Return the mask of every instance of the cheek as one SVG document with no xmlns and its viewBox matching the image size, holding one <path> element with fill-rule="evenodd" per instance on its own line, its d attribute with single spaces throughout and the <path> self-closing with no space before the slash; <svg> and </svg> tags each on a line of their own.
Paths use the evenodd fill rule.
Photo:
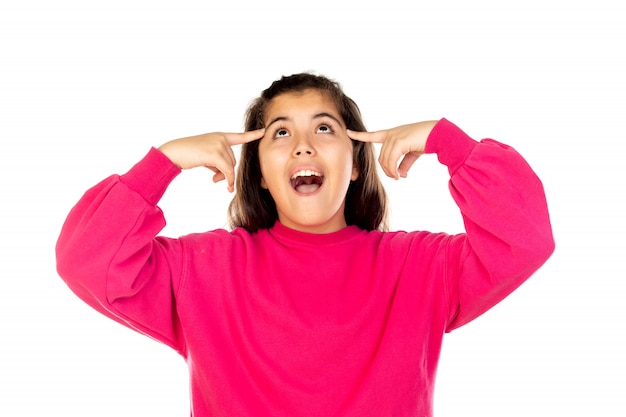
<svg viewBox="0 0 626 417">
<path fill-rule="evenodd" d="M 260 183 L 261 187 L 265 189 L 268 189 L 269 187 L 268 183 L 266 179 L 267 178 L 271 181 L 272 176 L 272 172 L 268 172 L 267 165 L 261 159 L 260 164 L 260 172 L 261 176 Z"/>
<path fill-rule="evenodd" d="M 259 165 L 261 176 L 260 183 L 262 188 L 269 189 L 273 179 L 278 178 L 279 174 L 279 169 L 282 165 L 280 161 L 275 152 L 269 152 L 265 149 L 259 148 Z"/>
<path fill-rule="evenodd" d="M 265 156 L 264 158 L 265 153 L 262 148 L 262 146 L 259 146 L 258 153 L 257 157 L 259 162 L 259 168 L 261 176 L 260 183 L 260 184 L 263 189 L 267 189 L 268 188 L 267 184 L 265 180 L 266 172 L 266 165 Z"/>
<path fill-rule="evenodd" d="M 359 170 L 358 170 L 356 161 L 355 160 L 354 147 L 350 146 L 346 151 L 345 156 L 345 165 L 350 173 L 350 180 L 353 181 L 357 179 L 359 174 Z"/>
</svg>

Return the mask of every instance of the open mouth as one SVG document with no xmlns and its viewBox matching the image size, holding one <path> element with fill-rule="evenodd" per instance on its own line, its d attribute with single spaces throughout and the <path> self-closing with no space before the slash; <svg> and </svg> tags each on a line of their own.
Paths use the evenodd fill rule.
<svg viewBox="0 0 626 417">
<path fill-rule="evenodd" d="M 313 193 L 319 189 L 322 185 L 324 180 L 323 174 L 315 171 L 309 170 L 300 170 L 292 175 L 290 182 L 293 189 L 302 194 L 309 194 Z"/>
</svg>

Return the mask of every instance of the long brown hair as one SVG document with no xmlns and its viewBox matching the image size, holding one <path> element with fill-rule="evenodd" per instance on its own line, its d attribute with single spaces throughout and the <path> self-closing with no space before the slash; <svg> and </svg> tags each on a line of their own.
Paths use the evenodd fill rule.
<svg viewBox="0 0 626 417">
<path fill-rule="evenodd" d="M 230 204 L 228 212 L 231 227 L 243 227 L 251 233 L 272 227 L 278 218 L 275 202 L 268 191 L 260 186 L 261 173 L 258 153 L 259 141 L 254 141 L 242 145 L 240 161 L 237 174 L 236 193 Z M 376 163 L 372 144 L 353 140 L 353 159 L 359 173 L 358 179 L 351 182 L 347 191 L 344 212 L 347 225 L 355 225 L 364 230 L 387 230 L 387 197 L 377 172 Z M 346 95 L 338 83 L 324 76 L 307 73 L 300 73 L 284 77 L 274 82 L 253 101 L 248 108 L 245 119 L 245 130 L 249 131 L 263 128 L 264 113 L 271 100 L 284 93 L 298 93 L 312 89 L 321 92 L 333 100 L 348 129 L 355 131 L 366 131 L 358 105 Z"/>
</svg>

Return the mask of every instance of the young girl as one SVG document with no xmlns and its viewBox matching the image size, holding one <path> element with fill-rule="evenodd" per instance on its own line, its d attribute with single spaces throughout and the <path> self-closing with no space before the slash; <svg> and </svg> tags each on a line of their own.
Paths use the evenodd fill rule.
<svg viewBox="0 0 626 417">
<path fill-rule="evenodd" d="M 225 416 L 431 416 L 435 375 L 443 334 L 464 325 L 498 303 L 540 267 L 552 253 L 554 246 L 542 183 L 514 149 L 490 139 L 476 142 L 448 120 L 422 122 L 371 133 L 366 132 L 357 106 L 336 83 L 324 77 L 304 73 L 275 81 L 249 108 L 244 133 L 213 133 L 175 140 L 153 149 L 124 175 L 113 175 L 87 191 L 68 216 L 57 244 L 58 271 L 72 290 L 92 307 L 124 325 L 167 344 L 180 353 L 189 364 L 192 412 L 195 417 Z M 377 175 L 372 143 L 381 143 L 379 162 L 385 174 L 393 178 L 405 177 L 412 164 L 423 153 L 434 153 L 450 171 L 450 190 L 463 216 L 467 233 L 385 232 L 386 196 Z M 193 234 L 176 239 L 157 236 L 166 223 L 157 203 L 180 169 L 207 167 L 215 172 L 214 181 L 225 180 L 230 191 L 238 187 L 229 211 L 233 229 Z M 243 144 L 237 176 L 232 145 Z"/>
</svg>

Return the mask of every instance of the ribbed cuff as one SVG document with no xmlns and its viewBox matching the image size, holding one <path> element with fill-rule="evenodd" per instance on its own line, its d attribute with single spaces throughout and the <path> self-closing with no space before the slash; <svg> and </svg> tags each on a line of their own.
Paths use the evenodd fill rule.
<svg viewBox="0 0 626 417">
<path fill-rule="evenodd" d="M 436 153 L 439 161 L 443 164 L 447 166 L 451 175 L 462 165 L 478 142 L 470 137 L 458 127 L 443 117 L 435 126 L 428 137 L 425 149 L 425 153 Z"/>
<path fill-rule="evenodd" d="M 168 186 L 171 182 L 181 171 L 175 164 L 160 151 L 156 148 L 152 147 L 143 159 L 136 164 L 125 174 L 120 177 L 120 181 L 141 195 L 152 205 L 156 205 L 163 195 Z"/>
</svg>

